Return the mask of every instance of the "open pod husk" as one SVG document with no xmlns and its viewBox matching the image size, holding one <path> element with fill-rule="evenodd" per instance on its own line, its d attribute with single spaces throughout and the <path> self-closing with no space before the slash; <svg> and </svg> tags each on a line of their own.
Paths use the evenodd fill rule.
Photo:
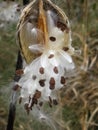
<svg viewBox="0 0 98 130">
<path fill-rule="evenodd" d="M 32 61 L 33 60 L 41 54 L 42 53 L 34 53 L 30 51 L 29 46 L 32 44 L 41 44 L 47 48 L 48 47 L 49 35 L 49 26 L 51 26 L 52 25 L 48 25 L 48 19 L 47 12 L 50 11 L 52 12 L 51 17 L 53 18 L 55 26 L 56 26 L 62 30 L 63 32 L 64 30 L 64 43 L 63 47 L 69 47 L 71 43 L 70 28 L 69 22 L 67 17 L 63 11 L 58 7 L 55 5 L 49 0 L 35 0 L 29 4 L 22 12 L 18 25 L 18 35 L 17 33 L 18 38 L 19 46 L 23 56 L 27 64 L 31 63 Z M 35 27 L 38 31 L 37 32 L 37 36 L 33 35 L 32 36 L 31 30 L 34 29 Z M 36 39 L 35 41 L 35 37 L 37 37 Z"/>
</svg>

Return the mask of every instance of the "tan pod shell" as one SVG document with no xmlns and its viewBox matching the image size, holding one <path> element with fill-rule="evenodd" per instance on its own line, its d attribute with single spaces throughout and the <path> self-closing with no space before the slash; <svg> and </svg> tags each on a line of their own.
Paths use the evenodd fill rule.
<svg viewBox="0 0 98 130">
<path fill-rule="evenodd" d="M 52 12 L 53 12 L 57 15 L 59 22 L 57 26 L 61 26 L 62 26 L 62 30 L 63 30 L 63 25 L 64 25 L 66 27 L 65 36 L 64 35 L 65 39 L 64 46 L 67 47 L 68 47 L 68 46 L 70 42 L 70 34 L 69 36 L 70 31 L 69 31 L 70 29 L 69 22 L 67 17 L 63 11 L 57 6 L 54 4 L 49 0 L 33 0 L 33 2 L 32 2 L 24 8 L 20 17 L 20 18 L 17 29 L 18 29 L 18 35 L 17 33 L 19 45 L 22 55 L 25 60 L 27 64 L 31 63 L 32 61 L 33 60 L 41 54 L 35 54 L 30 51 L 28 47 L 31 42 L 33 41 L 34 37 L 29 35 L 28 36 L 29 30 L 27 28 L 28 25 L 30 29 L 34 27 L 42 31 L 43 33 L 43 37 L 45 46 L 49 46 L 47 45 L 48 43 L 48 32 L 46 16 L 46 11 L 48 10 L 52 10 Z M 42 43 L 40 41 L 42 40 L 39 35 L 37 39 L 38 43 Z M 60 25 L 60 22 L 64 24 Z"/>
</svg>

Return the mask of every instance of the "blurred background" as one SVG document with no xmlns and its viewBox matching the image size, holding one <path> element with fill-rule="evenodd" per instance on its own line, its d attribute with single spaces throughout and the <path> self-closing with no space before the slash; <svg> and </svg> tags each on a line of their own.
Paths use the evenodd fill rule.
<svg viewBox="0 0 98 130">
<path fill-rule="evenodd" d="M 15 121 L 14 130 L 98 130 L 98 0 L 77 0 L 79 1 L 73 0 L 51 0 L 56 4 L 65 12 L 69 19 L 71 24 L 72 34 L 72 41 L 73 39 L 72 45 L 75 49 L 75 55 L 72 55 L 76 65 L 76 72 L 75 76 L 70 79 L 68 83 L 66 88 L 62 88 L 64 89 L 60 93 L 61 102 L 56 110 L 56 115 L 52 114 L 51 110 L 49 110 L 50 114 L 54 117 L 56 122 L 58 122 L 56 128 L 51 127 L 45 123 L 36 121 L 36 119 L 31 116 L 26 115 L 24 110 L 17 106 L 16 120 Z M 18 47 L 16 43 L 16 32 L 17 32 L 16 28 L 19 17 L 24 6 L 22 0 L 17 0 L 13 1 L 7 0 L 6 1 L 0 0 L 0 130 L 5 130 L 7 123 L 10 99 L 11 99 L 11 93 L 12 85 L 15 69 L 17 59 Z"/>
</svg>

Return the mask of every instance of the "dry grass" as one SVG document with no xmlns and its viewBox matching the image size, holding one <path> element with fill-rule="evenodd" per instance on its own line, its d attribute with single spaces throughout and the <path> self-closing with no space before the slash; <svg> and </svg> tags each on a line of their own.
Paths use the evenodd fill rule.
<svg viewBox="0 0 98 130">
<path fill-rule="evenodd" d="M 98 128 L 98 116 L 97 118 L 98 112 L 98 57 L 97 50 L 96 50 L 97 46 L 94 45 L 94 47 L 90 47 L 90 44 L 89 47 L 85 43 L 83 50 L 83 57 L 78 57 L 78 62 L 76 58 L 77 64 L 78 65 L 77 68 L 76 73 L 77 73 L 75 77 L 72 78 L 68 84 L 68 85 L 65 91 L 63 91 L 63 98 L 61 99 L 62 101 L 62 105 L 67 105 L 67 106 L 72 108 L 78 117 L 81 125 L 82 130 L 94 130 Z M 94 51 L 95 49 L 96 51 Z M 81 63 L 81 67 L 80 65 Z"/>
</svg>

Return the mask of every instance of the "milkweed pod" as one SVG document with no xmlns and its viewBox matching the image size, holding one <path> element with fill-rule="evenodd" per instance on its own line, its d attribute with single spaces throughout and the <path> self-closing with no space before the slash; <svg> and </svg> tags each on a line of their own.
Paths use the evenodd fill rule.
<svg viewBox="0 0 98 130">
<path fill-rule="evenodd" d="M 40 107 L 40 102 L 44 103 L 49 102 L 49 106 L 52 108 L 53 104 L 57 104 L 58 97 L 57 94 L 60 89 L 65 86 L 67 78 L 69 78 L 70 77 L 72 72 L 74 71 L 75 65 L 70 54 L 70 50 L 72 50 L 71 43 L 71 34 L 70 27 L 68 19 L 63 11 L 49 0 L 35 0 L 29 4 L 23 11 L 21 15 L 20 20 L 18 24 L 18 33 L 19 45 L 23 56 L 27 64 L 25 65 L 23 69 L 23 73 L 18 83 L 19 86 L 21 86 L 20 91 L 20 97 L 25 105 L 25 109 L 26 109 L 28 113 L 34 106 L 36 106 Z"/>
<path fill-rule="evenodd" d="M 72 49 L 71 44 L 71 33 L 70 28 L 69 21 L 67 17 L 63 11 L 49 0 L 33 0 L 32 2 L 23 9 L 18 25 L 18 31 L 17 33 L 19 44 L 20 49 L 24 58 L 28 65 L 30 63 L 44 51 L 48 49 L 59 49 L 68 48 L 69 50 Z"/>
</svg>

